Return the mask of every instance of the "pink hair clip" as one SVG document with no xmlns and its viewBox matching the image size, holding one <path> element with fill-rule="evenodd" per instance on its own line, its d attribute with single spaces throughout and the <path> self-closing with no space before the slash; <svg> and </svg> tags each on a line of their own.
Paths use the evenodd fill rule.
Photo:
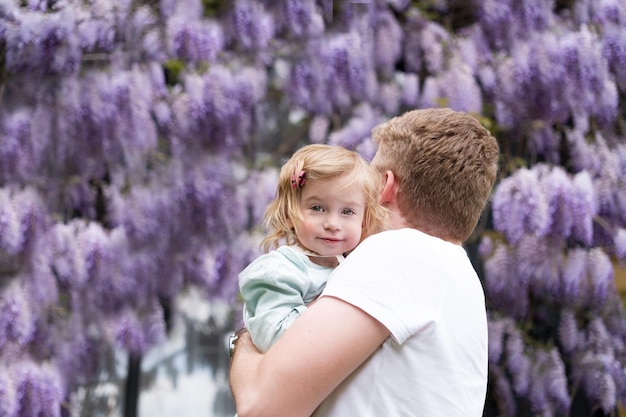
<svg viewBox="0 0 626 417">
<path fill-rule="evenodd" d="M 305 175 L 306 175 L 305 171 L 301 170 L 297 176 L 295 173 L 292 175 L 291 182 L 291 188 L 294 189 L 298 189 L 304 186 L 306 181 Z"/>
</svg>

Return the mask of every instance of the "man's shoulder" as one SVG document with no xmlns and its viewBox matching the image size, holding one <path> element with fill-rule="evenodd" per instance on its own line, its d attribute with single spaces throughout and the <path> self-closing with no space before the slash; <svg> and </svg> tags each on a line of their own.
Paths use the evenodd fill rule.
<svg viewBox="0 0 626 417">
<path fill-rule="evenodd" d="M 456 245 L 412 228 L 405 228 L 380 232 L 365 239 L 348 257 L 358 258 L 362 262 L 371 258 L 372 262 L 377 261 L 382 258 L 392 262 L 396 260 L 404 262 L 407 259 L 418 260 L 422 261 L 427 260 L 432 253 L 446 253 L 452 250 L 457 251 Z"/>
<path fill-rule="evenodd" d="M 367 242 L 368 245 L 373 245 L 382 246 L 390 244 L 396 245 L 406 241 L 412 241 L 433 238 L 416 229 L 408 228 L 404 228 L 402 229 L 397 229 L 384 231 L 370 236 L 365 239 L 362 244 Z"/>
</svg>

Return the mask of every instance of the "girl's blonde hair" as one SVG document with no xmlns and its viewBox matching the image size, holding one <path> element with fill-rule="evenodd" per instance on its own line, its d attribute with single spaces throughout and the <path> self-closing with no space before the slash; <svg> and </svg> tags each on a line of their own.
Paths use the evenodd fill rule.
<svg viewBox="0 0 626 417">
<path fill-rule="evenodd" d="M 385 230 L 388 226 L 389 217 L 388 210 L 379 203 L 379 197 L 382 185 L 382 176 L 361 156 L 356 152 L 337 146 L 316 144 L 305 146 L 295 152 L 289 160 L 282 166 L 279 177 L 276 195 L 265 211 L 264 225 L 268 231 L 268 235 L 261 243 L 262 249 L 266 252 L 277 247 L 283 242 L 289 245 L 297 244 L 293 223 L 301 219 L 299 200 L 302 188 L 313 182 L 340 179 L 345 180 L 344 186 L 361 187 L 365 195 L 365 209 L 361 240 L 375 233 Z"/>
</svg>

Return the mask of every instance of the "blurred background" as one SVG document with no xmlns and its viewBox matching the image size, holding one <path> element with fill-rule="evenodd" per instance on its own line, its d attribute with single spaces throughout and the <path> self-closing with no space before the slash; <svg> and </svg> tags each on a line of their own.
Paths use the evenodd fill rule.
<svg viewBox="0 0 626 417">
<path fill-rule="evenodd" d="M 349 147 L 369 158 L 376 151 L 369 136 L 373 126 L 412 108 L 447 107 L 473 114 L 498 138 L 502 151 L 500 177 L 488 208 L 466 248 L 484 284 L 489 316 L 489 383 L 485 416 L 606 416 L 618 414 L 626 401 L 626 317 L 624 313 L 626 245 L 626 2 L 622 0 L 231 0 L 0 0 L 0 417 L 51 416 L 232 416 L 234 411 L 228 388 L 226 336 L 241 325 L 236 274 L 259 253 L 262 213 L 273 196 L 278 167 L 296 149 L 307 143 L 328 143 Z"/>
</svg>

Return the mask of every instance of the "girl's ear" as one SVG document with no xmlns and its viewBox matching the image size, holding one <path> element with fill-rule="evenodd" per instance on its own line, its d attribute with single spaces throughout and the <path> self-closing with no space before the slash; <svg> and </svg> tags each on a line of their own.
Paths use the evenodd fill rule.
<svg viewBox="0 0 626 417">
<path fill-rule="evenodd" d="M 390 202 L 395 199 L 397 192 L 397 184 L 394 173 L 390 170 L 386 170 L 384 174 L 385 178 L 384 181 L 383 188 L 380 195 L 380 203 L 384 205 Z"/>
</svg>

